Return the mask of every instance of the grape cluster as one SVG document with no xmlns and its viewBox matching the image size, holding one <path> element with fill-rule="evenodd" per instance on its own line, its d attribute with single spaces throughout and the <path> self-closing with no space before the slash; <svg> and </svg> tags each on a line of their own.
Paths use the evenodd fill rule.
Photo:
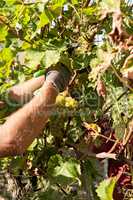
<svg viewBox="0 0 133 200">
<path fill-rule="evenodd" d="M 72 109 L 77 108 L 78 104 L 78 103 L 74 98 L 66 96 L 60 94 L 60 96 L 59 94 L 56 100 L 56 104 L 59 106 L 63 107 L 72 108 Z"/>
</svg>

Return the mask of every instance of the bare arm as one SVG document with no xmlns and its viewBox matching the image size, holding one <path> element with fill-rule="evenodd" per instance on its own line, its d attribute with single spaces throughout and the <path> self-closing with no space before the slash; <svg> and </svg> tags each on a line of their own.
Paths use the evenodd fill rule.
<svg viewBox="0 0 133 200">
<path fill-rule="evenodd" d="M 54 105 L 58 92 L 56 88 L 54 87 L 52 83 L 46 81 L 41 89 L 41 90 L 40 94 L 36 96 L 28 103 L 22 108 L 20 109 L 9 117 L 5 124 L 0 127 L 0 157 L 2 157 L 14 155 L 20 155 L 24 153 L 27 148 L 32 142 L 35 138 L 41 134 L 44 127 L 50 115 L 53 110 Z"/>
<path fill-rule="evenodd" d="M 69 82 L 71 75 L 70 71 L 69 71 L 64 65 L 59 68 L 54 70 L 49 71 L 46 75 L 46 80 L 43 85 L 40 92 L 37 96 L 34 96 L 32 100 L 28 103 L 23 106 L 24 107 L 20 109 L 9 117 L 5 124 L 0 127 L 0 157 L 2 157 L 14 155 L 22 155 L 35 138 L 41 134 L 46 123 L 49 117 L 53 111 L 55 101 L 59 91 L 64 91 Z M 40 80 L 39 82 L 38 86 L 40 86 Z M 35 87 L 33 87 L 33 90 L 35 90 Z M 27 83 L 25 83 L 27 86 L 28 87 Z"/>
</svg>

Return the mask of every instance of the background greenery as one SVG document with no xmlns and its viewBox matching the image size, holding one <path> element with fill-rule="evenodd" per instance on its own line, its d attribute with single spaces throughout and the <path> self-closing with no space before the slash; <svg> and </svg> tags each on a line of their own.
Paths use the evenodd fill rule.
<svg viewBox="0 0 133 200">
<path fill-rule="evenodd" d="M 67 90 L 57 97 L 57 109 L 48 122 L 42 136 L 36 139 L 23 156 L 19 157 L 0 159 L 1 174 L 0 195 L 6 199 L 39 199 L 53 200 L 57 199 L 62 200 L 76 199 L 87 200 L 92 199 L 111 200 L 115 185 L 118 180 L 117 174 L 112 177 L 108 177 L 108 159 L 98 160 L 95 153 L 99 153 L 103 151 L 109 151 L 114 144 L 121 145 L 125 142 L 125 132 L 132 117 L 133 109 L 133 96 L 132 81 L 125 79 L 122 75 L 132 68 L 132 61 L 125 66 L 124 64 L 130 53 L 130 50 L 133 44 L 130 38 L 133 32 L 132 5 L 132 1 L 98 0 L 91 1 L 87 0 L 28 0 L 0 0 L 0 97 L 1 101 L 0 118 L 1 124 L 5 121 L 7 116 L 16 109 L 10 105 L 3 103 L 7 89 L 16 84 L 24 81 L 38 75 L 38 69 L 40 75 L 47 68 L 57 64 L 66 64 L 73 73 L 73 78 Z M 123 155 L 132 160 L 132 153 L 129 142 L 127 142 Z M 113 21 L 114 15 L 121 9 L 121 21 L 117 19 L 115 25 Z M 102 149 L 103 145 L 109 142 L 112 137 L 113 143 Z M 132 179 L 131 169 L 128 173 Z M 114 32 L 111 34 L 112 29 L 116 26 Z"/>
</svg>

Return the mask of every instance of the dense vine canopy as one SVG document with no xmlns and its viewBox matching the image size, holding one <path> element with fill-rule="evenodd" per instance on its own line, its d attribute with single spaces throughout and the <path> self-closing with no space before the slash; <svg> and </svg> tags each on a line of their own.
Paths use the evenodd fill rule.
<svg viewBox="0 0 133 200">
<path fill-rule="evenodd" d="M 8 89 L 13 85 L 44 73 L 50 66 L 64 64 L 71 70 L 73 75 L 67 90 L 57 97 L 56 110 L 47 123 L 46 127 L 40 138 L 35 139 L 33 143 L 28 149 L 25 155 L 19 157 L 0 159 L 0 165 L 1 171 L 0 196 L 6 199 L 38 199 L 55 200 L 57 197 L 59 200 L 80 199 L 84 200 L 98 199 L 102 200 L 123 199 L 126 191 L 133 188 L 132 183 L 133 179 L 132 170 L 132 140 L 133 124 L 132 120 L 133 108 L 133 39 L 133 28 L 132 1 L 120 0 L 29 0 L 0 0 L 0 122 L 4 123 L 6 117 L 19 107 L 12 106 L 8 103 L 6 94 Z"/>
</svg>

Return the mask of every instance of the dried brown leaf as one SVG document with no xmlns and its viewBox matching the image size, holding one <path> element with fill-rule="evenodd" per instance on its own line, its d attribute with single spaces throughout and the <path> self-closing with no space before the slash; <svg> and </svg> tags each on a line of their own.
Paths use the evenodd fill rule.
<svg viewBox="0 0 133 200">
<path fill-rule="evenodd" d="M 103 97 L 104 99 L 106 95 L 106 88 L 104 82 L 102 80 L 98 80 L 97 83 L 97 91 L 98 95 Z"/>
</svg>

